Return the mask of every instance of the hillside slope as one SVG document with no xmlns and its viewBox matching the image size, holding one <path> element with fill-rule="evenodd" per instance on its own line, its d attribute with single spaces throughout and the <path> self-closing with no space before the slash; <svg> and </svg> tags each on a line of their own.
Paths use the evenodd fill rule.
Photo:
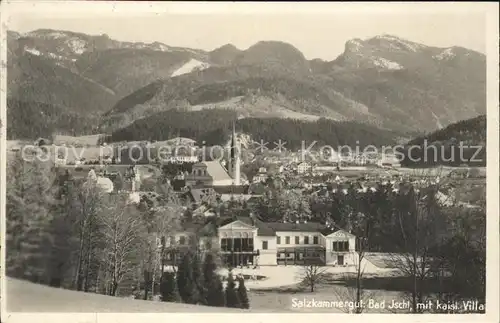
<svg viewBox="0 0 500 323">
<path fill-rule="evenodd" d="M 6 278 L 7 302 L 6 306 L 8 312 L 35 312 L 48 313 L 52 312 L 61 313 L 173 313 L 177 312 L 198 313 L 219 313 L 223 312 L 236 313 L 242 313 L 243 310 L 236 309 L 201 306 L 178 303 L 156 302 L 152 301 L 136 300 L 68 290 L 50 287 L 12 278 Z"/>
<path fill-rule="evenodd" d="M 114 103 L 116 99 L 113 91 L 92 80 L 87 79 L 65 67 L 56 65 L 49 60 L 43 57 L 24 52 L 21 52 L 8 57 L 7 75 L 8 87 L 8 97 L 26 102 L 35 102 L 66 107 L 69 111 L 91 113 L 105 110 Z"/>
<path fill-rule="evenodd" d="M 426 167 L 437 165 L 459 166 L 463 165 L 476 166 L 486 166 L 486 115 L 482 115 L 471 119 L 463 120 L 431 133 L 414 139 L 408 142 L 405 148 L 401 150 L 405 157 L 401 165 L 408 166 Z"/>
</svg>

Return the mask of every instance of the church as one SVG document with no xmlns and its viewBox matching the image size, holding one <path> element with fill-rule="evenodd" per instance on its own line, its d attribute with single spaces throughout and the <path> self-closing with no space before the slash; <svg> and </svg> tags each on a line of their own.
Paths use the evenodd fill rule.
<svg viewBox="0 0 500 323">
<path fill-rule="evenodd" d="M 230 155 L 228 163 L 217 161 L 219 160 L 207 161 L 201 161 L 193 165 L 191 173 L 185 176 L 186 186 L 191 188 L 198 187 L 226 187 L 230 186 L 237 187 L 243 185 L 241 175 L 241 147 L 238 139 L 236 135 L 235 126 L 233 122 L 233 127 L 230 146 Z M 229 167 L 225 167 L 226 163 Z"/>
</svg>

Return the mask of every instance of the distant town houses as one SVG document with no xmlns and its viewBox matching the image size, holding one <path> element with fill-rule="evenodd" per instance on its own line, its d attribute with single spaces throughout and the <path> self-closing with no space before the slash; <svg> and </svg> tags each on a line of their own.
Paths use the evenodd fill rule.
<svg viewBox="0 0 500 323">
<path fill-rule="evenodd" d="M 200 158 L 198 156 L 194 155 L 174 155 L 172 156 L 168 156 L 164 158 L 162 158 L 159 160 L 163 163 L 193 163 L 198 162 Z"/>
<path fill-rule="evenodd" d="M 261 183 L 266 181 L 269 177 L 267 169 L 264 167 L 260 167 L 257 174 L 252 178 L 252 182 L 255 183 Z"/>
<path fill-rule="evenodd" d="M 305 161 L 301 159 L 301 152 L 284 151 L 279 153 L 274 152 L 258 155 L 258 162 L 260 166 L 249 182 L 242 168 L 241 149 L 238 138 L 233 129 L 230 154 L 219 160 L 200 160 L 195 152 L 197 148 L 195 140 L 180 137 L 165 141 L 124 143 L 107 145 L 100 140 L 94 140 L 98 146 L 75 148 L 81 159 L 72 159 L 67 156 L 56 156 L 54 161 L 57 167 L 69 170 L 75 177 L 86 178 L 90 170 L 94 170 L 96 176 L 110 179 L 113 185 L 112 191 L 126 191 L 134 194 L 133 200 L 137 200 L 138 192 L 153 189 L 165 174 L 161 169 L 171 163 L 173 172 L 168 180 L 168 185 L 183 198 L 184 202 L 205 216 L 218 213 L 210 206 L 214 198 L 219 202 L 226 202 L 232 199 L 250 201 L 258 196 L 264 191 L 268 181 L 278 179 L 290 187 L 298 188 L 310 194 L 327 191 L 334 194 L 337 190 L 346 191 L 345 187 L 339 189 L 339 184 L 355 181 L 361 185 L 357 190 L 363 192 L 378 189 L 374 182 L 396 183 L 402 181 L 412 182 L 419 185 L 414 179 L 398 171 L 399 162 L 393 154 L 334 154 L 325 160 L 311 158 Z M 144 163 L 136 163 L 116 157 L 119 150 L 123 156 L 129 147 L 134 145 L 155 149 L 163 145 L 179 145 L 181 149 L 172 149 L 174 154 L 166 155 L 162 163 L 155 160 Z M 450 173 L 449 178 L 461 178 L 478 177 L 472 170 L 462 169 Z M 48 140 L 41 138 L 36 143 L 48 150 L 58 148 Z M 63 145 L 71 141 L 60 136 L 56 141 Z M 375 167 L 381 170 L 378 175 L 368 175 Z M 10 145 L 12 152 L 17 145 Z M 319 152 L 311 152 L 318 158 Z M 257 189 L 258 193 L 252 192 L 251 189 Z M 108 184 L 105 191 L 110 191 Z M 202 205 L 209 206 L 203 210 Z"/>
<path fill-rule="evenodd" d="M 304 174 L 310 172 L 312 168 L 311 164 L 307 162 L 303 162 L 297 165 L 297 173 L 300 174 Z"/>
</svg>

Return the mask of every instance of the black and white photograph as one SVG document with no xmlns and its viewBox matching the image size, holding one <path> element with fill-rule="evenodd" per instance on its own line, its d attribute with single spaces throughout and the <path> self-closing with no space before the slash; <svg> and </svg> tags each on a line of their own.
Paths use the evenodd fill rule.
<svg viewBox="0 0 500 323">
<path fill-rule="evenodd" d="M 2 322 L 19 322 L 15 315 L 60 313 L 70 321 L 88 312 L 87 322 L 101 321 L 97 314 L 155 313 L 165 322 L 175 313 L 192 314 L 207 313 L 206 320 L 220 321 L 215 314 L 259 314 L 324 314 L 350 314 L 340 320 L 381 319 L 384 313 L 397 320 L 498 322 L 499 227 L 498 104 L 498 3 L 236 3 L 84 2 L 14 1 L 2 4 L 1 182 Z M 254 320 L 273 320 L 273 316 L 256 316 Z"/>
</svg>

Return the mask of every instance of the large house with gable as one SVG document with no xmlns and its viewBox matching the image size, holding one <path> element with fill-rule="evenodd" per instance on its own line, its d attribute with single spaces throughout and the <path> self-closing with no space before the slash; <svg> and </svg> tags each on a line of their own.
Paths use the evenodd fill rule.
<svg viewBox="0 0 500 323">
<path fill-rule="evenodd" d="M 323 225 L 314 222 L 292 223 L 274 223 L 264 222 L 254 217 L 239 217 L 230 220 L 217 219 L 216 223 L 210 223 L 205 225 L 198 230 L 189 229 L 165 240 L 168 252 L 167 263 L 173 264 L 179 261 L 181 254 L 195 243 L 198 250 L 202 251 L 217 246 L 226 266 L 250 266 L 299 265 L 309 264 L 343 266 L 355 265 L 355 236 L 343 230 L 332 231 Z"/>
</svg>

